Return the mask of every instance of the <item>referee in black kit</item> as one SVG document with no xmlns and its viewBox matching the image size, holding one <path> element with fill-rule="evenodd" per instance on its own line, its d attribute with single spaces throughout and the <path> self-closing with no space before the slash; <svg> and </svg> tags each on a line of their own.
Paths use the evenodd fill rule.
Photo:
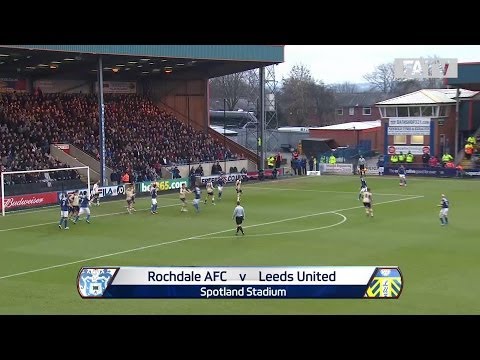
<svg viewBox="0 0 480 360">
<path fill-rule="evenodd" d="M 243 236 L 245 234 L 241 225 L 245 217 L 245 212 L 244 208 L 240 205 L 240 201 L 237 201 L 237 205 L 234 210 L 232 219 L 233 218 L 234 218 L 236 222 L 237 227 L 236 230 L 236 235 L 238 235 L 238 233 L 240 230 Z"/>
</svg>

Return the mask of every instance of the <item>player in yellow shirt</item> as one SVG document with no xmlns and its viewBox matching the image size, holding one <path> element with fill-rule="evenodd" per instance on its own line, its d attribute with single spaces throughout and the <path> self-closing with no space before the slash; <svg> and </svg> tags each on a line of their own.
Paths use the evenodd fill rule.
<svg viewBox="0 0 480 360">
<path fill-rule="evenodd" d="M 131 214 L 133 209 L 133 205 L 135 193 L 135 188 L 133 184 L 126 184 L 125 189 L 127 206 L 127 210 L 129 214 Z"/>
<path fill-rule="evenodd" d="M 182 183 L 182 185 L 179 191 L 179 198 L 182 204 L 181 210 L 179 211 L 183 212 L 187 212 L 189 210 L 185 207 L 187 207 L 186 198 L 186 194 L 192 192 L 187 188 L 185 183 Z"/>
<path fill-rule="evenodd" d="M 373 209 L 372 207 L 373 203 L 373 199 L 372 194 L 369 187 L 368 189 L 361 194 L 362 198 L 362 202 L 364 206 L 366 213 L 367 217 L 373 217 Z"/>
<path fill-rule="evenodd" d="M 212 181 L 208 181 L 206 185 L 206 189 L 207 193 L 206 197 L 204 201 L 205 204 L 207 204 L 208 197 L 211 197 L 211 201 L 213 205 L 215 205 L 214 198 L 214 188 L 213 183 Z"/>
<path fill-rule="evenodd" d="M 237 194 L 237 202 L 239 202 L 241 197 L 242 191 L 242 183 L 241 179 L 237 179 L 235 185 L 236 190 Z"/>
</svg>

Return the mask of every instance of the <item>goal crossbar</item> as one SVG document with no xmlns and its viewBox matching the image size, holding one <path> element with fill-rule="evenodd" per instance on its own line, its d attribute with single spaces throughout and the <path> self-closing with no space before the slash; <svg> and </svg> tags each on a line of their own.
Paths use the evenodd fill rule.
<svg viewBox="0 0 480 360">
<path fill-rule="evenodd" d="M 13 171 L 6 171 L 1 173 L 1 198 L 2 212 L 2 216 L 5 216 L 5 176 L 12 175 L 22 174 L 37 173 L 56 172 L 61 171 L 82 170 L 86 170 L 87 179 L 87 183 L 88 193 L 90 193 L 90 171 L 91 171 L 89 166 L 79 166 L 75 167 L 62 168 L 50 169 L 35 170 Z"/>
</svg>

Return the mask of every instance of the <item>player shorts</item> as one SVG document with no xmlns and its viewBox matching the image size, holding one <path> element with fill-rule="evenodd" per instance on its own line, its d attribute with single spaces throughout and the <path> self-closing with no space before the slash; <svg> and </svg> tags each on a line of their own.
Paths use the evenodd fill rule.
<svg viewBox="0 0 480 360">
<path fill-rule="evenodd" d="M 218 192 L 222 192 L 223 190 L 223 186 L 218 186 Z"/>
<path fill-rule="evenodd" d="M 193 204 L 199 204 L 200 200 L 201 199 L 193 199 Z"/>
<path fill-rule="evenodd" d="M 365 165 L 359 165 L 359 169 L 362 171 L 365 170 Z"/>
<path fill-rule="evenodd" d="M 80 207 L 78 206 L 73 206 L 73 211 L 75 212 L 79 212 Z"/>
<path fill-rule="evenodd" d="M 363 202 L 364 207 L 367 208 L 371 208 L 371 203 L 369 202 Z"/>
<path fill-rule="evenodd" d="M 180 198 L 180 200 L 183 204 L 184 203 L 186 202 L 186 198 Z"/>
<path fill-rule="evenodd" d="M 63 211 L 62 209 L 61 213 L 61 217 L 63 218 L 67 218 L 69 215 L 68 216 L 69 212 L 70 211 Z"/>
<path fill-rule="evenodd" d="M 79 216 L 85 213 L 88 215 L 90 215 L 90 208 L 88 207 L 81 207 L 79 212 Z"/>
<path fill-rule="evenodd" d="M 439 216 L 440 215 L 441 217 L 446 216 L 444 217 L 448 216 L 448 212 L 449 208 L 441 208 Z"/>
<path fill-rule="evenodd" d="M 242 189 L 236 189 L 237 194 L 238 193 L 242 193 Z"/>
<path fill-rule="evenodd" d="M 133 199 L 128 199 L 126 200 L 128 205 L 130 206 L 133 202 Z"/>
<path fill-rule="evenodd" d="M 157 205 L 157 199 L 156 198 L 152 198 L 151 201 L 152 205 Z"/>
<path fill-rule="evenodd" d="M 399 178 L 401 179 L 405 179 L 405 174 L 399 174 Z"/>
<path fill-rule="evenodd" d="M 236 222 L 237 225 L 241 225 L 244 219 L 243 216 L 240 216 L 235 218 Z"/>
</svg>

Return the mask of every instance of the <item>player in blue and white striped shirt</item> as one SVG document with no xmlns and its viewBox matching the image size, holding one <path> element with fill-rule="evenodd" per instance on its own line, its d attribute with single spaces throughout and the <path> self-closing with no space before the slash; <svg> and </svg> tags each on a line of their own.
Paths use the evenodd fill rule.
<svg viewBox="0 0 480 360">
<path fill-rule="evenodd" d="M 153 183 L 150 190 L 151 198 L 151 214 L 157 214 L 157 210 L 158 206 L 157 201 L 157 184 L 155 183 Z"/>
<path fill-rule="evenodd" d="M 403 165 L 400 165 L 399 169 L 398 170 L 399 178 L 400 180 L 399 185 L 402 186 L 407 186 L 406 177 L 406 171 Z"/>
<path fill-rule="evenodd" d="M 90 207 L 89 209 L 90 204 L 90 200 L 88 196 L 87 191 L 83 191 L 83 192 L 79 197 L 80 205 L 80 209 L 78 214 L 77 214 L 73 223 L 76 224 L 79 219 L 80 216 L 85 213 L 86 215 L 86 222 L 90 224 Z"/>
<path fill-rule="evenodd" d="M 66 193 L 63 193 L 61 199 L 60 198 L 61 216 L 60 221 L 58 226 L 61 230 L 62 228 L 62 224 L 64 224 L 64 229 L 69 229 L 68 225 L 69 205 L 69 201 L 68 197 Z"/>
<path fill-rule="evenodd" d="M 362 198 L 362 194 L 367 191 L 368 186 L 367 185 L 365 178 L 363 176 L 359 179 L 361 180 L 361 184 L 360 191 L 358 197 L 360 201 Z"/>
<path fill-rule="evenodd" d="M 441 223 L 442 226 L 447 225 L 448 225 L 448 215 L 449 205 L 449 201 L 446 197 L 445 194 L 442 194 L 441 197 L 441 203 L 437 206 L 441 207 L 441 209 L 439 215 L 439 216 Z"/>
<path fill-rule="evenodd" d="M 194 191 L 193 190 L 194 195 L 193 206 L 195 207 L 197 214 L 199 211 L 199 205 L 201 198 L 201 189 L 198 187 L 200 186 L 195 186 Z"/>
</svg>

